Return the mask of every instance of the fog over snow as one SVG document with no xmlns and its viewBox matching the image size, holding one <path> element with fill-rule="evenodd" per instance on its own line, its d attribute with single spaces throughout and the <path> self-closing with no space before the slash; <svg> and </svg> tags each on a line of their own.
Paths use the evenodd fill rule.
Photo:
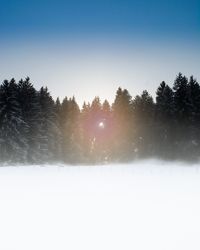
<svg viewBox="0 0 200 250">
<path fill-rule="evenodd" d="M 68 249 L 73 250 L 81 249 L 92 250 L 131 250 L 135 249 L 140 250 L 171 250 L 200 249 L 199 233 L 200 221 L 200 169 L 199 164 L 184 164 L 176 162 L 170 163 L 153 160 L 148 160 L 125 165 L 85 166 L 65 166 L 61 164 L 54 166 L 38 166 L 0 167 L 0 250 L 64 250 Z"/>
</svg>

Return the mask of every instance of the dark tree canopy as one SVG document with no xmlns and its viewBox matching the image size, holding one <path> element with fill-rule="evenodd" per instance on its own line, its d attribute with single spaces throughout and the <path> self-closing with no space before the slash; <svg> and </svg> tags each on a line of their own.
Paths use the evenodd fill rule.
<svg viewBox="0 0 200 250">
<path fill-rule="evenodd" d="M 56 162 L 62 162 L 70 164 L 99 164 L 113 162 L 125 162 L 150 157 L 154 157 L 171 160 L 199 160 L 200 154 L 200 85 L 193 76 L 189 78 L 179 73 L 171 87 L 164 81 L 158 86 L 155 99 L 145 90 L 139 95 L 132 97 L 127 89 L 118 88 L 114 101 L 111 105 L 107 100 L 101 101 L 97 95 L 91 103 L 84 103 L 81 109 L 76 101 L 75 97 L 65 97 L 62 102 L 58 97 L 55 102 L 46 87 L 36 90 L 28 77 L 17 82 L 13 79 L 4 81 L 0 86 L 0 163 L 13 164 L 17 163 L 36 164 Z"/>
</svg>

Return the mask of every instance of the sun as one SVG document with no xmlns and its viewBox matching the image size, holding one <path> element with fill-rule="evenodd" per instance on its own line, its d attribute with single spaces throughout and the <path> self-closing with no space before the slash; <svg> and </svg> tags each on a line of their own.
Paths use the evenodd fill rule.
<svg viewBox="0 0 200 250">
<path fill-rule="evenodd" d="M 105 126 L 104 122 L 99 122 L 98 126 L 100 129 L 104 129 L 105 127 Z"/>
</svg>

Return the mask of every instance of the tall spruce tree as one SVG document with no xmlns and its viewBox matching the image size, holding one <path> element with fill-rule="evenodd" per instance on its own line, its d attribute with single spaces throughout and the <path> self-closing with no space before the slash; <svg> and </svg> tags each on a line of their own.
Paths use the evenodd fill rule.
<svg viewBox="0 0 200 250">
<path fill-rule="evenodd" d="M 90 109 L 90 119 L 89 123 L 90 127 L 90 161 L 93 163 L 102 161 L 103 153 L 102 143 L 103 129 L 100 128 L 99 124 L 104 124 L 104 120 L 102 112 L 102 105 L 99 97 L 95 97 L 91 104 Z"/>
<path fill-rule="evenodd" d="M 178 122 L 183 122 L 183 124 L 187 124 L 189 120 L 188 118 L 190 118 L 191 104 L 190 95 L 188 85 L 188 80 L 186 76 L 184 76 L 180 73 L 179 73 L 175 80 L 173 88 L 174 90 L 174 96 L 175 110 L 175 114 Z"/>
<path fill-rule="evenodd" d="M 105 162 L 109 162 L 111 159 L 113 142 L 115 138 L 114 139 L 113 127 L 114 129 L 113 119 L 113 115 L 110 104 L 109 103 L 107 100 L 105 100 L 102 105 L 102 112 L 103 120 L 102 118 L 104 125 L 102 131 L 102 161 Z"/>
<path fill-rule="evenodd" d="M 62 147 L 63 155 L 63 160 L 68 163 L 74 164 L 80 162 L 81 155 L 80 138 L 80 112 L 79 107 L 74 97 L 69 99 L 65 98 L 62 104 L 61 110 L 62 118 L 62 133 L 63 143 Z"/>
<path fill-rule="evenodd" d="M 162 82 L 158 88 L 156 94 L 156 108 L 155 113 L 156 111 L 155 118 L 155 150 L 157 151 L 154 153 L 160 157 L 168 158 L 172 158 L 173 157 L 174 147 L 174 137 L 173 133 L 174 123 L 174 95 L 172 89 L 164 82 Z"/>
<path fill-rule="evenodd" d="M 91 152 L 91 143 L 90 126 L 90 103 L 86 104 L 84 101 L 81 111 L 80 116 L 80 130 L 81 138 L 80 136 L 81 142 L 81 147 L 82 159 L 83 163 L 89 163 L 90 156 Z"/>
<path fill-rule="evenodd" d="M 179 73 L 175 80 L 173 88 L 174 90 L 174 98 L 175 110 L 174 108 L 175 114 L 175 120 L 176 124 L 174 128 L 174 132 L 176 148 L 176 157 L 181 158 L 190 157 L 189 147 L 188 146 L 188 142 L 190 139 L 190 129 L 192 120 L 191 113 L 192 109 L 192 105 L 190 95 L 190 91 L 187 77 L 182 75 L 183 74 Z"/>
<path fill-rule="evenodd" d="M 57 98 L 55 104 L 55 119 L 56 119 L 55 123 L 57 127 L 57 131 L 58 131 L 56 134 L 57 149 L 55 149 L 54 156 L 55 154 L 55 158 L 58 162 L 62 161 L 62 142 L 63 144 L 62 139 L 62 113 L 61 115 L 62 106 L 59 98 Z"/>
<path fill-rule="evenodd" d="M 132 98 L 128 91 L 129 90 L 118 88 L 114 102 L 112 106 L 113 114 L 113 122 L 114 124 L 113 129 L 115 140 L 114 138 L 113 147 L 113 160 L 122 161 L 127 161 L 131 159 L 133 155 L 132 148 L 132 140 L 133 134 L 132 129 L 133 119 L 132 106 L 131 104 Z"/>
<path fill-rule="evenodd" d="M 13 163 L 20 162 L 27 162 L 27 153 L 28 147 L 26 135 L 28 127 L 26 123 L 23 119 L 22 112 L 20 105 L 17 98 L 17 85 L 14 79 L 8 81 L 6 79 L 0 87 L 0 161 L 5 162 L 9 162 Z"/>
<path fill-rule="evenodd" d="M 188 83 L 190 103 L 190 124 L 188 134 L 189 132 L 190 139 L 188 142 L 189 149 L 190 153 L 194 158 L 198 158 L 199 157 L 200 149 L 200 86 L 199 84 L 193 76 L 191 76 Z"/>
<path fill-rule="evenodd" d="M 60 141 L 58 140 L 60 133 L 58 122 L 56 114 L 55 104 L 47 88 L 42 87 L 39 92 L 40 115 L 39 120 L 39 128 L 40 136 L 39 140 L 40 150 L 40 160 L 43 162 L 48 162 L 55 161 L 56 159 L 57 151 L 59 147 L 59 143 Z"/>
<path fill-rule="evenodd" d="M 132 103 L 134 116 L 134 125 L 135 131 L 134 146 L 134 150 L 137 156 L 140 157 L 151 157 L 154 153 L 155 131 L 154 121 L 155 113 L 155 105 L 153 99 L 146 90 L 142 92 L 141 96 L 136 96 L 133 101 Z"/>
<path fill-rule="evenodd" d="M 22 117 L 24 121 L 27 125 L 28 126 L 28 130 L 26 136 L 28 143 L 29 147 L 28 148 L 28 155 L 27 155 L 29 163 L 37 163 L 40 158 L 40 146 L 39 142 L 40 134 L 39 119 L 41 115 L 40 114 L 40 105 L 38 95 L 38 93 L 31 82 L 30 83 L 30 78 L 27 77 L 25 80 L 21 79 L 18 84 L 17 91 L 17 99 L 19 103 L 22 113 Z"/>
</svg>

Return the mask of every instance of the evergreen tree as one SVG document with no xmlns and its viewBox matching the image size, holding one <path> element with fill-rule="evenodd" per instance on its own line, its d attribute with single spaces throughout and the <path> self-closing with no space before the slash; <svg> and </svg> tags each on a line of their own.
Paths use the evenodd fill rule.
<svg viewBox="0 0 200 250">
<path fill-rule="evenodd" d="M 78 104 L 77 105 L 76 101 L 74 97 L 69 99 L 65 98 L 62 104 L 61 110 L 62 116 L 62 131 L 63 143 L 62 147 L 63 153 L 63 158 L 65 162 L 72 163 L 76 163 L 80 162 L 81 155 L 80 144 L 80 112 Z"/>
<path fill-rule="evenodd" d="M 176 124 L 174 128 L 174 132 L 176 148 L 176 157 L 180 158 L 189 157 L 190 154 L 188 146 L 188 142 L 190 141 L 190 129 L 192 120 L 191 113 L 192 109 L 192 105 L 190 95 L 190 89 L 188 83 L 188 79 L 180 73 L 179 73 L 175 80 L 173 90 L 174 88 L 174 93 L 175 115 L 175 120 Z"/>
<path fill-rule="evenodd" d="M 110 104 L 109 103 L 106 99 L 103 103 L 102 108 L 103 123 L 104 123 L 102 131 L 102 161 L 104 162 L 108 162 L 111 160 L 112 152 L 112 148 L 114 139 L 113 127 L 114 129 L 113 119 L 113 115 Z"/>
<path fill-rule="evenodd" d="M 27 139 L 25 136 L 28 127 L 22 116 L 22 111 L 20 107 L 19 103 L 17 99 L 17 85 L 14 79 L 8 81 L 6 79 L 0 87 L 0 161 L 5 162 L 27 162 L 27 151 L 28 147 L 27 143 Z"/>
<path fill-rule="evenodd" d="M 101 135 L 102 131 L 99 126 L 99 124 L 103 122 L 102 110 L 102 106 L 99 97 L 95 97 L 90 106 L 89 113 L 88 125 L 87 123 L 88 130 L 88 134 L 90 149 L 89 159 L 88 159 L 90 163 L 100 162 L 101 160 L 101 153 L 102 149 L 101 144 Z"/>
<path fill-rule="evenodd" d="M 39 92 L 40 115 L 39 122 L 39 128 L 40 136 L 39 140 L 40 150 L 40 160 L 43 162 L 48 162 L 53 161 L 56 159 L 57 151 L 58 150 L 60 141 L 58 139 L 60 135 L 60 132 L 56 114 L 55 104 L 47 88 L 42 87 Z"/>
<path fill-rule="evenodd" d="M 27 124 L 28 128 L 26 135 L 29 147 L 28 148 L 28 161 L 32 163 L 37 163 L 40 158 L 40 149 L 39 140 L 40 136 L 39 119 L 41 115 L 40 114 L 40 106 L 39 102 L 38 93 L 30 81 L 30 78 L 27 77 L 25 80 L 20 80 L 18 84 L 17 91 L 17 99 L 19 103 L 21 111 L 22 111 L 22 116 L 25 123 Z"/>
<path fill-rule="evenodd" d="M 155 133 L 156 131 L 155 140 L 155 148 L 156 152 L 155 153 L 159 156 L 166 158 L 172 158 L 172 157 L 174 150 L 174 143 L 173 139 L 174 137 L 173 133 L 174 123 L 174 95 L 172 89 L 164 82 L 162 82 L 158 88 L 156 94 L 156 105 L 155 126 Z"/>
<path fill-rule="evenodd" d="M 195 158 L 199 157 L 200 149 L 200 87 L 198 83 L 194 78 L 192 75 L 189 80 L 188 84 L 190 99 L 190 124 L 188 134 L 189 132 L 190 139 L 187 144 L 189 148 L 190 154 Z"/>
<path fill-rule="evenodd" d="M 60 116 L 61 110 L 61 103 L 59 98 L 57 98 L 55 104 L 55 110 L 57 115 Z"/>
<path fill-rule="evenodd" d="M 191 76 L 189 81 L 188 84 L 188 90 L 190 101 L 190 121 L 191 119 L 193 123 L 197 123 L 200 122 L 200 86 L 199 84 L 193 76 Z"/>
<path fill-rule="evenodd" d="M 188 118 L 190 118 L 191 105 L 190 96 L 188 85 L 188 79 L 180 73 L 179 73 L 175 80 L 173 88 L 174 90 L 174 95 L 175 109 L 175 113 L 177 121 L 181 122 L 181 123 L 185 124 L 189 121 Z"/>
<path fill-rule="evenodd" d="M 135 129 L 134 146 L 134 150 L 137 156 L 142 157 L 148 157 L 153 155 L 154 151 L 155 129 L 154 123 L 155 111 L 155 105 L 153 99 L 146 90 L 142 92 L 141 96 L 136 96 L 133 101 L 132 103 L 134 116 L 134 121 L 133 125 Z"/>
<path fill-rule="evenodd" d="M 89 163 L 90 156 L 91 152 L 91 143 L 90 126 L 90 103 L 86 104 L 84 101 L 81 111 L 80 118 L 80 130 L 81 138 L 80 136 L 81 141 L 81 145 L 82 161 L 85 163 Z"/>
<path fill-rule="evenodd" d="M 54 155 L 55 153 L 55 159 L 58 161 L 62 161 L 62 143 L 63 145 L 62 138 L 62 113 L 61 115 L 62 106 L 59 98 L 57 98 L 55 104 L 55 113 L 57 130 L 58 132 L 56 134 L 57 150 L 56 148 Z"/>
<path fill-rule="evenodd" d="M 133 122 L 132 103 L 131 105 L 132 98 L 128 91 L 126 89 L 122 90 L 121 88 L 118 88 L 114 102 L 112 106 L 113 114 L 113 127 L 114 139 L 115 137 L 113 144 L 113 160 L 122 161 L 127 161 L 131 159 L 133 154 L 132 143 L 133 134 L 132 127 Z"/>
</svg>

